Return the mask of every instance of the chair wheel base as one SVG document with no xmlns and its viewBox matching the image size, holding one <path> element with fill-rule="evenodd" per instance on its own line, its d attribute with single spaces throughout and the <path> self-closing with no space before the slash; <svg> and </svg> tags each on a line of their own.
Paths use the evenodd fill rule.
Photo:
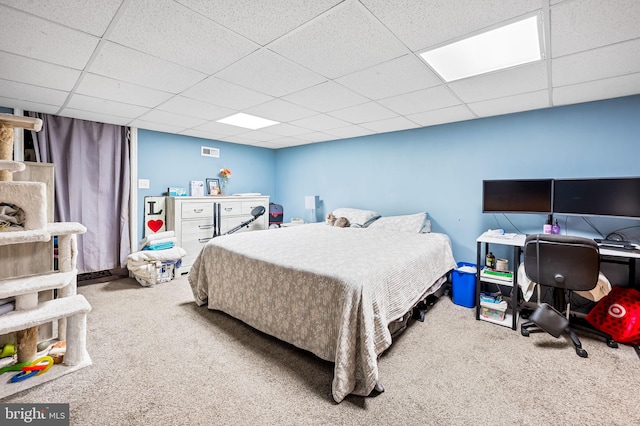
<svg viewBox="0 0 640 426">
<path fill-rule="evenodd" d="M 612 348 L 619 348 L 618 343 L 613 340 L 609 340 L 609 338 L 606 342 L 609 347 Z"/>
<path fill-rule="evenodd" d="M 586 350 L 582 348 L 576 348 L 576 351 L 577 355 L 583 358 L 587 358 L 588 356 L 588 354 Z"/>
</svg>

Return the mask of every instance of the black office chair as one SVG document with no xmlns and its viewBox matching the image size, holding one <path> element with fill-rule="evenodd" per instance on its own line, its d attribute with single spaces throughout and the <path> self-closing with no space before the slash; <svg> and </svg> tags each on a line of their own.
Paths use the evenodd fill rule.
<svg viewBox="0 0 640 426">
<path fill-rule="evenodd" d="M 526 237 L 524 251 L 524 266 L 527 277 L 538 284 L 553 288 L 554 298 L 554 308 L 546 303 L 540 303 L 527 322 L 521 325 L 521 335 L 529 336 L 529 329 L 536 326 L 557 338 L 564 332 L 572 341 L 579 356 L 587 358 L 588 354 L 582 347 L 581 343 L 574 330 L 579 330 L 602 337 L 606 340 L 608 346 L 615 348 L 618 346 L 611 336 L 591 327 L 584 321 L 571 313 L 569 302 L 573 291 L 589 291 L 596 287 L 599 275 L 600 263 L 598 245 L 591 239 L 573 236 L 546 234 L 536 234 Z"/>
</svg>

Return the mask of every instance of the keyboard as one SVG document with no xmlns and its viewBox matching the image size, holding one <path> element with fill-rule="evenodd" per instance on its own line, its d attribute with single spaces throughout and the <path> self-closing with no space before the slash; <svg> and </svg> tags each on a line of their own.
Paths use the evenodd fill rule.
<svg viewBox="0 0 640 426">
<path fill-rule="evenodd" d="M 635 247 L 628 241 L 618 241 L 602 239 L 595 239 L 594 241 L 599 245 L 597 246 L 603 247 L 623 249 L 634 249 Z"/>
</svg>

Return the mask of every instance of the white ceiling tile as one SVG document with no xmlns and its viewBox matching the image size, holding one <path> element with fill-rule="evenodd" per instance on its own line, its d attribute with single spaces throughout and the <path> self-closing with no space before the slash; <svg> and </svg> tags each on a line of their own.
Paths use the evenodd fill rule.
<svg viewBox="0 0 640 426">
<path fill-rule="evenodd" d="M 286 96 L 282 99 L 319 112 L 326 112 L 364 103 L 370 100 L 355 93 L 346 88 L 331 81 L 329 81 Z"/>
<path fill-rule="evenodd" d="M 284 36 L 270 45 L 270 49 L 326 77 L 336 78 L 406 54 L 408 50 L 358 2 L 350 1 L 343 3 L 309 23 Z"/>
<path fill-rule="evenodd" d="M 70 68 L 60 66 L 0 51 L 0 78 L 8 80 L 61 90 L 70 91 L 80 75 L 80 71 Z"/>
<path fill-rule="evenodd" d="M 379 101 L 379 103 L 401 115 L 413 114 L 448 107 L 462 103 L 444 86 L 437 86 L 437 87 L 426 89 L 385 99 Z"/>
<path fill-rule="evenodd" d="M 90 72 L 141 86 L 147 87 L 177 94 L 207 77 L 204 74 L 169 62 L 116 44 L 107 42 L 103 44 L 98 55 L 89 69 Z"/>
<path fill-rule="evenodd" d="M 0 28 L 2 28 L 2 37 L 0 37 L 0 50 L 51 63 L 83 70 L 98 43 L 99 39 L 91 35 L 56 24 L 15 10 L 4 6 L 0 6 Z"/>
<path fill-rule="evenodd" d="M 329 129 L 324 132 L 336 136 L 340 138 L 349 138 L 362 136 L 369 135 L 373 133 L 373 131 L 357 125 L 349 125 L 351 126 L 341 127 L 342 128 Z"/>
<path fill-rule="evenodd" d="M 621 43 L 601 48 L 561 57 L 553 60 L 552 75 L 553 86 L 557 87 L 599 79 L 640 72 L 640 55 L 629 55 L 630 51 L 640 52 L 640 38 L 625 43 Z"/>
<path fill-rule="evenodd" d="M 197 129 L 186 129 L 188 130 L 181 131 L 180 134 L 203 139 L 214 142 L 221 140 L 218 138 L 225 136 L 225 135 L 215 133 L 201 130 Z"/>
<path fill-rule="evenodd" d="M 74 94 L 65 107 L 77 110 L 85 110 L 94 113 L 102 113 L 108 115 L 119 117 L 127 117 L 129 120 L 137 117 L 145 113 L 148 109 L 144 107 L 92 97 L 78 94 Z"/>
<path fill-rule="evenodd" d="M 286 123 L 282 123 L 264 128 L 264 132 L 270 133 L 282 136 L 296 136 L 302 134 L 308 133 L 308 129 L 303 128 Z"/>
<path fill-rule="evenodd" d="M 118 43 L 189 68 L 210 74 L 220 70 L 256 49 L 258 45 L 219 25 L 199 14 L 171 0 L 135 0 L 127 8 L 108 38 Z"/>
<path fill-rule="evenodd" d="M 187 115 L 206 120 L 215 120 L 223 118 L 236 113 L 237 111 L 208 103 L 202 101 L 181 96 L 176 96 L 163 103 L 156 108 L 158 110 L 174 113 L 182 115 Z"/>
<path fill-rule="evenodd" d="M 540 0 L 485 0 L 481 1 L 473 0 L 451 0 L 434 2 L 428 1 L 404 1 L 400 2 L 385 0 L 360 0 L 375 16 L 413 51 L 424 49 L 497 24 L 503 21 L 532 12 L 540 8 L 542 4 Z"/>
<path fill-rule="evenodd" d="M 113 17 L 123 2 L 122 0 L 67 0 L 45 1 L 5 0 L 0 0 L 0 4 L 5 4 L 32 14 L 64 25 L 69 27 L 78 29 L 96 36 L 102 36 L 106 30 Z"/>
<path fill-rule="evenodd" d="M 254 106 L 274 99 L 270 96 L 212 77 L 210 77 L 205 80 L 184 91 L 182 94 L 187 97 L 222 106 L 233 109 L 240 110 Z"/>
<path fill-rule="evenodd" d="M 166 124 L 158 123 L 142 120 L 134 120 L 129 123 L 129 126 L 148 130 L 152 130 L 162 132 L 173 134 L 177 134 L 186 129 L 181 126 L 175 126 Z"/>
<path fill-rule="evenodd" d="M 336 137 L 323 132 L 310 132 L 312 133 L 308 133 L 296 136 L 296 139 L 302 140 L 313 143 L 318 142 L 324 141 L 331 140 L 335 139 Z"/>
<path fill-rule="evenodd" d="M 152 110 L 138 118 L 141 120 L 157 123 L 163 123 L 165 124 L 183 128 L 190 128 L 205 124 L 207 120 L 196 118 L 195 117 L 156 110 Z"/>
<path fill-rule="evenodd" d="M 30 102 L 52 105 L 62 106 L 68 96 L 68 92 L 46 88 L 5 80 L 0 80 L 0 93 L 3 97 Z"/>
<path fill-rule="evenodd" d="M 317 114 L 317 112 L 289 102 L 279 99 L 275 99 L 245 110 L 246 113 L 273 120 L 280 122 L 287 122 L 302 118 L 308 117 Z"/>
<path fill-rule="evenodd" d="M 561 3 L 551 9 L 552 58 L 554 58 L 627 40 L 640 37 L 640 2 L 636 0 L 612 0 L 605 2 L 598 0 L 582 0 Z"/>
<path fill-rule="evenodd" d="M 323 77 L 266 49 L 262 49 L 249 55 L 215 75 L 219 78 L 275 97 L 280 97 L 288 94 L 326 81 Z"/>
<path fill-rule="evenodd" d="M 272 149 L 276 150 L 288 147 L 292 147 L 309 144 L 308 142 L 301 140 L 290 138 L 284 138 L 280 140 L 271 141 L 263 143 L 263 147 Z"/>
<path fill-rule="evenodd" d="M 242 138 L 252 141 L 271 141 L 275 139 L 279 138 L 279 136 L 275 134 L 259 130 L 253 130 L 255 131 L 250 131 L 242 134 Z"/>
<path fill-rule="evenodd" d="M 111 124 L 123 126 L 127 126 L 131 120 L 130 118 L 109 115 L 101 112 L 93 112 L 85 110 L 79 110 L 71 108 L 64 108 L 58 115 L 65 117 L 74 118 L 89 121 Z"/>
<path fill-rule="evenodd" d="M 373 102 L 366 103 L 327 113 L 332 116 L 351 123 L 356 124 L 368 122 L 375 120 L 383 120 L 395 117 L 397 117 L 397 114 L 389 110 L 378 103 Z"/>
<path fill-rule="evenodd" d="M 252 0 L 217 0 L 213 2 L 209 0 L 175 0 L 178 2 L 236 32 L 260 44 L 264 45 L 299 26 L 343 1 L 341 0 L 316 0 L 308 2 L 301 2 L 297 0 L 281 0 L 273 2 L 259 2 Z"/>
<path fill-rule="evenodd" d="M 197 127 L 193 129 L 227 136 L 238 135 L 246 133 L 250 130 L 243 128 L 214 121 L 209 122 L 204 124 Z"/>
<path fill-rule="evenodd" d="M 413 54 L 408 54 L 392 60 L 339 78 L 335 81 L 356 92 L 375 100 L 389 97 L 439 85 L 443 82 L 427 67 L 425 63 Z"/>
<path fill-rule="evenodd" d="M 457 95 L 465 102 L 476 102 L 489 99 L 500 98 L 521 93 L 531 92 L 548 88 L 547 65 L 545 61 L 518 67 L 502 71 L 495 72 L 452 82 L 448 85 L 453 92 Z"/>
<path fill-rule="evenodd" d="M 500 115 L 530 110 L 546 108 L 550 107 L 549 90 L 543 90 L 534 92 L 522 94 L 468 104 L 469 108 L 477 115 L 481 117 L 495 116 Z"/>
<path fill-rule="evenodd" d="M 46 104 L 34 102 L 12 99 L 4 97 L 0 97 L 0 105 L 9 108 L 17 108 L 26 111 L 38 112 L 50 114 L 56 114 L 60 107 L 60 106 Z"/>
<path fill-rule="evenodd" d="M 92 74 L 85 74 L 77 89 L 77 93 L 123 103 L 143 106 L 148 107 L 154 107 L 170 98 L 172 94 L 131 84 L 122 82 L 105 77 Z"/>
<path fill-rule="evenodd" d="M 381 120 L 374 121 L 367 123 L 363 123 L 359 125 L 363 127 L 372 131 L 376 133 L 383 133 L 396 131 L 410 129 L 419 127 L 419 125 L 412 121 L 404 117 L 397 116 L 393 118 Z"/>
<path fill-rule="evenodd" d="M 348 126 L 348 125 L 352 124 L 324 114 L 320 114 L 315 116 L 309 117 L 294 121 L 289 124 L 292 124 L 301 127 L 318 131 L 324 131 L 335 128 Z"/>
<path fill-rule="evenodd" d="M 465 106 L 461 105 L 460 105 L 439 109 L 431 111 L 408 115 L 407 118 L 423 126 L 429 126 L 473 119 L 477 117 Z"/>
<path fill-rule="evenodd" d="M 619 97 L 626 96 L 633 94 L 640 94 L 640 73 L 617 77 L 556 88 L 553 89 L 553 102 L 554 106 L 579 103 Z"/>
</svg>

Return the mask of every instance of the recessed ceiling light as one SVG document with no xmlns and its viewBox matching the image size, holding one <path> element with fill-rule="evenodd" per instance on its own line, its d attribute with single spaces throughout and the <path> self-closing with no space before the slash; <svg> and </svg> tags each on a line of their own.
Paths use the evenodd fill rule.
<svg viewBox="0 0 640 426">
<path fill-rule="evenodd" d="M 542 44 L 540 34 L 540 13 L 526 19 L 483 33 L 426 52 L 419 54 L 444 80 L 448 82 L 528 63 L 542 59 Z"/>
<path fill-rule="evenodd" d="M 243 113 L 238 113 L 216 121 L 217 122 L 236 126 L 254 130 L 274 125 L 279 123 L 279 122 Z"/>
</svg>

